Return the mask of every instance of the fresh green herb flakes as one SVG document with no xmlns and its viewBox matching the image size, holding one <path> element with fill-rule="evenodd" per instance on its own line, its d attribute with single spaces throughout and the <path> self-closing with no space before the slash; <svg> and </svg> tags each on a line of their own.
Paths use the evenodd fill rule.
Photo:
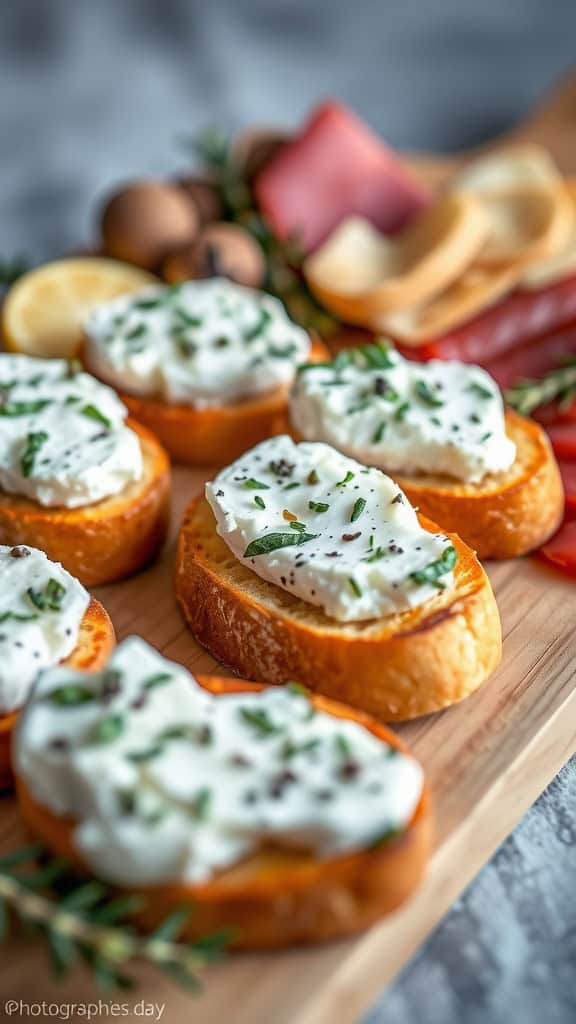
<svg viewBox="0 0 576 1024">
<path fill-rule="evenodd" d="M 22 475 L 27 478 L 30 477 L 33 471 L 36 457 L 41 449 L 48 439 L 49 435 L 45 431 L 31 432 L 27 435 L 24 449 L 21 458 L 21 467 Z"/>
<path fill-rule="evenodd" d="M 107 429 L 112 428 L 112 421 L 107 417 L 95 406 L 91 404 L 85 404 L 80 411 L 82 415 L 99 423 Z"/>
<path fill-rule="evenodd" d="M 318 535 L 310 534 L 296 530 L 291 532 L 281 533 L 270 533 L 254 540 L 249 544 L 244 553 L 243 558 L 249 558 L 264 554 L 268 554 L 281 548 L 304 544 L 309 541 L 315 539 Z"/>
<path fill-rule="evenodd" d="M 52 611 L 60 611 L 66 592 L 66 588 L 58 581 L 54 578 L 50 578 L 41 592 L 29 587 L 26 592 L 29 599 L 33 605 L 41 611 L 51 610 Z"/>
<path fill-rule="evenodd" d="M 419 584 L 430 584 L 444 590 L 446 585 L 441 578 L 453 569 L 457 560 L 456 549 L 451 545 L 446 547 L 441 557 L 437 560 L 431 563 L 423 569 L 410 574 L 410 578 L 415 582 Z"/>
<path fill-rule="evenodd" d="M 351 522 L 355 522 L 359 519 L 363 512 L 367 503 L 365 498 L 359 497 L 354 503 L 350 519 Z"/>
</svg>

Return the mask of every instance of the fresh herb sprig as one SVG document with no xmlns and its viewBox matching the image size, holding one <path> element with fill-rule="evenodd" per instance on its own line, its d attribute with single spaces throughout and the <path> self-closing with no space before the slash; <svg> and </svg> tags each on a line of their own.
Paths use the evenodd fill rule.
<svg viewBox="0 0 576 1024">
<path fill-rule="evenodd" d="M 541 406 L 553 401 L 558 401 L 561 410 L 567 408 L 576 398 L 576 358 L 571 358 L 562 365 L 552 370 L 540 379 L 521 379 L 513 386 L 505 391 L 505 401 L 521 415 L 529 415 Z"/>
<path fill-rule="evenodd" d="M 201 132 L 197 137 L 182 140 L 187 149 L 191 149 L 210 179 L 222 202 L 227 220 L 240 224 L 254 239 L 262 250 L 266 265 L 265 288 L 282 301 L 292 319 L 323 337 L 329 337 L 338 331 L 340 325 L 317 302 L 307 286 L 301 271 L 304 256 L 296 238 L 279 239 L 259 212 L 251 183 L 247 178 L 230 142 L 223 133 L 212 128 Z"/>
<path fill-rule="evenodd" d="M 201 988 L 201 977 L 207 963 L 221 958 L 231 938 L 231 932 L 215 932 L 191 942 L 178 939 L 194 908 L 178 907 L 150 935 L 134 931 L 134 915 L 145 905 L 146 897 L 138 894 L 119 896 L 110 888 L 96 880 L 79 879 L 65 861 L 49 857 L 41 846 L 27 846 L 0 857 L 0 943 L 9 941 L 13 923 L 19 922 L 30 928 L 48 948 L 54 972 L 61 977 L 83 962 L 88 968 L 98 989 L 132 988 L 135 980 L 124 971 L 137 960 L 157 967 L 179 984 L 193 991 Z"/>
<path fill-rule="evenodd" d="M 446 583 L 441 579 L 454 568 L 457 560 L 457 556 L 455 548 L 451 544 L 445 548 L 443 553 L 439 559 L 431 563 L 421 570 L 416 571 L 410 574 L 413 581 L 419 584 L 430 584 L 441 589 L 445 589 Z"/>
</svg>

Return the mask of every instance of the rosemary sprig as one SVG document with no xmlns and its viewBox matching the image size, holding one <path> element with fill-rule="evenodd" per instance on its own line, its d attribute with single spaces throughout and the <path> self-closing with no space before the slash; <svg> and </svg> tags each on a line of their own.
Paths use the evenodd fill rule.
<svg viewBox="0 0 576 1024">
<path fill-rule="evenodd" d="M 178 938 L 192 910 L 189 906 L 176 909 L 150 934 L 141 934 L 133 928 L 133 915 L 145 904 L 145 897 L 137 894 L 119 896 L 110 888 L 96 880 L 79 879 L 65 861 L 48 857 L 43 846 L 22 847 L 0 858 L 0 944 L 8 939 L 12 922 L 17 921 L 30 928 L 47 945 L 55 974 L 62 976 L 79 963 L 84 962 L 92 972 L 96 986 L 101 989 L 133 987 L 133 979 L 123 971 L 137 959 L 154 965 L 180 984 L 192 990 L 199 990 L 201 973 L 208 963 L 221 957 L 230 939 L 229 932 L 215 932 L 192 942 L 179 942 Z"/>
<path fill-rule="evenodd" d="M 528 415 L 541 406 L 557 399 L 561 409 L 567 408 L 576 397 L 576 358 L 570 358 L 561 366 L 552 370 L 540 379 L 521 379 L 512 387 L 505 391 L 506 402 L 522 415 Z"/>
<path fill-rule="evenodd" d="M 181 139 L 185 147 L 193 152 L 200 161 L 222 201 L 227 219 L 241 225 L 259 243 L 264 255 L 267 269 L 265 288 L 283 302 L 290 317 L 307 328 L 316 332 L 323 337 L 329 337 L 339 329 L 339 325 L 317 302 L 307 286 L 301 272 L 304 255 L 296 238 L 279 239 L 259 212 L 251 183 L 244 175 L 243 169 L 234 156 L 233 148 L 226 136 L 216 129 L 211 128 L 201 132 L 197 137 Z"/>
</svg>

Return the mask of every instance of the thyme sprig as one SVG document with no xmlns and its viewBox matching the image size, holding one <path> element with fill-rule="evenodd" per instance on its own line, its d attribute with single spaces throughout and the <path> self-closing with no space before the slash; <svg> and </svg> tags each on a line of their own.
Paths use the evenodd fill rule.
<svg viewBox="0 0 576 1024">
<path fill-rule="evenodd" d="M 553 401 L 558 401 L 561 410 L 567 408 L 576 398 L 576 358 L 569 358 L 563 365 L 552 370 L 540 379 L 521 379 L 513 386 L 505 391 L 506 402 L 522 415 L 529 415 L 541 406 Z"/>
<path fill-rule="evenodd" d="M 323 337 L 329 337 L 337 332 L 339 325 L 317 302 L 307 286 L 301 272 L 304 255 L 296 237 L 280 240 L 259 212 L 252 186 L 235 156 L 233 147 L 226 135 L 217 129 L 208 128 L 195 137 L 181 139 L 182 143 L 199 161 L 218 193 L 224 207 L 226 219 L 239 224 L 252 236 L 262 249 L 266 264 L 266 275 L 265 288 L 282 301 L 292 319 Z"/>
<path fill-rule="evenodd" d="M 133 916 L 145 904 L 145 897 L 137 894 L 119 895 L 99 881 L 78 878 L 64 860 L 49 858 L 41 845 L 22 847 L 0 858 L 0 943 L 8 940 L 13 922 L 18 922 L 31 929 L 47 946 L 55 974 L 62 977 L 81 962 L 88 966 L 97 987 L 103 990 L 133 987 L 133 980 L 124 969 L 137 960 L 156 966 L 180 985 L 195 991 L 199 989 L 202 972 L 208 963 L 221 957 L 231 936 L 223 931 L 215 932 L 193 942 L 180 942 L 178 938 L 192 910 L 188 907 L 177 908 L 150 934 L 139 933 L 134 929 Z"/>
</svg>

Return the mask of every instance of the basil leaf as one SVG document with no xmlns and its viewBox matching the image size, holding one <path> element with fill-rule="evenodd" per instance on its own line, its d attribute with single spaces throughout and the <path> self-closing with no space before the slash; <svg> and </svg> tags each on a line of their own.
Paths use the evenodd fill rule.
<svg viewBox="0 0 576 1024">
<path fill-rule="evenodd" d="M 441 582 L 441 577 L 445 575 L 453 569 L 457 560 L 456 549 L 451 545 L 446 547 L 441 557 L 424 568 L 410 574 L 410 578 L 415 582 L 421 584 L 429 584 L 437 586 L 441 589 L 445 589 L 445 584 Z"/>
<path fill-rule="evenodd" d="M 300 545 L 316 538 L 318 535 L 310 534 L 293 530 L 292 532 L 267 534 L 252 541 L 245 550 L 243 557 L 248 558 L 263 554 L 267 554 L 279 549 L 292 546 Z"/>
</svg>

